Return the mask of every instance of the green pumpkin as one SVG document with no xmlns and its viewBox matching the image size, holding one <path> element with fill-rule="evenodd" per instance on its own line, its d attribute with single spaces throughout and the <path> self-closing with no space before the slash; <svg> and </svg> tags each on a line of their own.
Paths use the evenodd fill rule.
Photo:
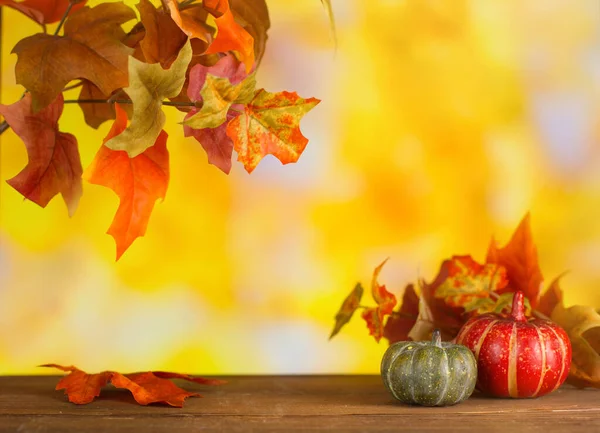
<svg viewBox="0 0 600 433">
<path fill-rule="evenodd" d="M 431 342 L 422 341 L 418 342 L 410 341 L 398 342 L 391 345 L 384 354 L 381 365 L 381 372 L 384 384 L 390 393 L 397 399 L 404 403 L 428 406 L 443 406 L 452 405 L 466 400 L 472 393 L 476 385 L 477 373 L 477 365 L 474 355 L 466 346 L 453 344 L 441 341 L 439 330 L 435 330 Z"/>
</svg>

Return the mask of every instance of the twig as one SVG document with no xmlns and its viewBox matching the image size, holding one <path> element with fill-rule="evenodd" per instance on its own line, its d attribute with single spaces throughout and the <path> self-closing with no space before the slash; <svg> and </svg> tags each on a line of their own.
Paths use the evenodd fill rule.
<svg viewBox="0 0 600 433">
<path fill-rule="evenodd" d="M 116 99 L 112 100 L 110 99 L 106 100 L 100 99 L 74 99 L 72 100 L 65 100 L 64 102 L 65 104 L 70 103 L 85 103 L 108 104 L 113 103 L 128 104 L 132 104 L 133 101 L 126 99 Z M 197 105 L 193 102 L 183 102 L 163 101 L 162 104 L 168 106 L 194 107 Z"/>
<path fill-rule="evenodd" d="M 83 81 L 79 81 L 79 82 L 72 85 L 68 86 L 64 88 L 63 88 L 62 92 L 63 92 L 77 88 L 83 85 Z"/>
<path fill-rule="evenodd" d="M 54 33 L 55 37 L 58 34 L 67 18 L 75 2 L 74 0 L 71 0 L 68 5 Z"/>
</svg>

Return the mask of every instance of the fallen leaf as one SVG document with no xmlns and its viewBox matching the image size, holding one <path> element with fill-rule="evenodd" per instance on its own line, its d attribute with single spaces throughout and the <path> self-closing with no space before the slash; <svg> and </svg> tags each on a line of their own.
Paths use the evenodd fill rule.
<svg viewBox="0 0 600 433">
<path fill-rule="evenodd" d="M 136 6 L 140 14 L 140 19 L 145 31 L 145 36 L 140 42 L 140 47 L 147 63 L 159 63 L 163 69 L 169 68 L 188 39 L 187 36 L 166 12 L 159 10 L 148 0 L 141 0 Z"/>
<path fill-rule="evenodd" d="M 195 129 L 215 128 L 225 123 L 227 119 L 227 115 L 233 104 L 244 104 L 250 101 L 254 95 L 256 84 L 256 79 L 254 74 L 252 74 L 239 84 L 235 85 L 230 82 L 228 78 L 220 78 L 209 74 L 206 78 L 204 86 L 201 92 L 202 102 L 202 107 L 186 119 L 183 124 Z"/>
<path fill-rule="evenodd" d="M 256 93 L 253 99 L 244 107 L 244 112 L 228 123 L 227 133 L 234 143 L 234 148 L 238 154 L 238 161 L 242 162 L 247 172 L 251 173 L 265 155 L 272 154 L 284 164 L 296 162 L 306 147 L 308 140 L 302 134 L 299 127 L 299 123 L 302 117 L 319 103 L 319 99 L 313 98 L 305 99 L 300 97 L 294 92 L 270 93 L 261 88 Z"/>
<path fill-rule="evenodd" d="M 227 174 L 230 172 L 232 164 L 233 142 L 227 134 L 227 123 L 224 123 L 216 128 L 193 129 L 184 122 L 184 136 L 193 137 L 202 145 L 207 154 L 209 163 L 214 165 Z M 189 99 L 199 103 L 203 102 L 201 91 L 205 84 L 207 75 L 227 78 L 232 85 L 236 85 L 242 82 L 247 76 L 244 65 L 231 55 L 226 55 L 212 66 L 196 65 L 190 70 L 187 90 Z M 237 117 L 243 109 L 243 105 L 233 104 L 227 114 L 227 122 Z M 185 121 L 199 112 L 198 108 L 193 108 L 186 116 Z"/>
<path fill-rule="evenodd" d="M 543 279 L 538 263 L 537 250 L 533 240 L 530 223 L 530 216 L 528 213 L 523 219 L 516 230 L 508 244 L 502 248 L 498 248 L 494 239 L 489 246 L 486 263 L 496 263 L 506 268 L 508 278 L 511 291 L 523 291 L 525 295 L 529 300 L 533 308 L 536 308 L 538 301 L 539 293 Z"/>
<path fill-rule="evenodd" d="M 67 83 L 76 78 L 84 78 L 92 82 L 105 94 L 111 94 L 114 90 L 126 86 L 128 81 L 127 58 L 134 51 L 120 41 L 126 36 L 120 25 L 136 18 L 134 11 L 122 3 L 104 3 L 92 8 L 85 7 L 68 18 L 64 26 L 64 37 L 40 33 L 24 38 L 17 43 L 12 52 L 18 55 L 15 71 L 16 81 L 27 89 L 32 95 L 34 113 L 50 104 L 60 94 Z"/>
<path fill-rule="evenodd" d="M 408 335 L 415 324 L 419 314 L 419 298 L 415 291 L 413 284 L 409 284 L 404 291 L 402 302 L 398 311 L 394 311 L 388 318 L 384 326 L 383 333 L 383 337 L 387 339 L 390 344 L 400 341 L 405 341 L 409 339 Z"/>
<path fill-rule="evenodd" d="M 191 58 L 192 52 L 190 44 L 188 41 L 180 51 L 176 59 L 169 69 L 165 70 L 158 64 L 150 64 L 141 62 L 133 57 L 129 57 L 129 86 L 124 89 L 133 102 L 133 114 L 130 125 L 126 128 L 124 132 L 106 141 L 105 146 L 113 150 L 125 150 L 131 158 L 138 156 L 155 142 L 165 123 L 166 117 L 162 110 L 162 99 L 178 95 L 186 78 L 186 70 Z"/>
<path fill-rule="evenodd" d="M 20 2 L 12 0 L 0 0 L 0 6 L 7 6 L 16 10 L 22 13 L 31 19 L 42 25 L 49 24 L 60 21 L 67 10 L 70 2 L 69 0 L 25 0 Z M 73 5 L 68 15 L 70 15 L 85 6 L 86 0 L 80 2 Z"/>
<path fill-rule="evenodd" d="M 348 323 L 359 306 L 364 290 L 361 284 L 358 282 L 352 291 L 343 302 L 335 317 L 335 324 L 329 338 L 330 339 L 337 335 L 342 328 L 344 326 Z"/>
<path fill-rule="evenodd" d="M 118 209 L 108 232 L 115 239 L 117 251 L 116 256 L 117 261 L 136 238 L 144 235 L 147 227 L 148 222 L 156 201 L 165 197 L 169 180 L 169 155 L 166 147 L 167 135 L 166 131 L 161 131 L 154 143 L 138 156 L 130 158 L 126 152 L 111 150 L 104 144 L 114 137 L 125 132 L 127 124 L 127 116 L 125 112 L 119 105 L 115 104 L 117 117 L 104 142 L 93 161 L 84 174 L 84 178 L 91 183 L 104 186 L 111 189 L 118 195 L 120 200 Z"/>
<path fill-rule="evenodd" d="M 552 310 L 551 319 L 562 327 L 568 333 L 572 348 L 572 360 L 570 374 L 567 382 L 579 387 L 591 387 L 600 388 L 600 314 L 591 306 L 583 306 L 577 305 L 566 309 L 561 302 Z"/>
<path fill-rule="evenodd" d="M 58 131 L 58 121 L 62 113 L 64 104 L 62 95 L 58 96 L 50 105 L 35 114 L 32 109 L 32 96 L 28 92 L 20 101 L 8 106 L 0 104 L 0 112 L 12 129 L 23 141 L 26 147 L 28 156 L 28 164 L 21 172 L 7 182 L 27 199 L 32 201 L 44 208 L 56 194 L 60 193 L 68 208 L 69 216 L 73 215 L 78 205 L 82 192 L 82 184 L 81 180 L 82 168 L 76 138 L 70 134 Z"/>
<path fill-rule="evenodd" d="M 132 394 L 137 403 L 144 405 L 155 403 L 162 403 L 177 407 L 182 407 L 185 399 L 194 396 L 200 396 L 200 394 L 186 391 L 180 388 L 168 379 L 174 378 L 181 379 L 205 385 L 219 385 L 226 382 L 218 380 L 195 377 L 183 374 L 160 372 L 147 372 L 124 374 L 112 371 L 106 371 L 94 374 L 89 374 L 73 366 L 63 366 L 55 364 L 47 364 L 40 367 L 47 367 L 56 368 L 70 373 L 57 382 L 56 390 L 64 390 L 70 402 L 77 404 L 86 404 L 91 402 L 100 395 L 101 388 L 109 383 L 117 388 L 128 389 Z"/>
<path fill-rule="evenodd" d="M 228 7 L 227 10 L 222 16 L 216 18 L 217 32 L 216 38 L 212 42 L 207 49 L 206 54 L 217 53 L 225 53 L 232 51 L 237 53 L 241 61 L 245 64 L 247 74 L 251 71 L 255 63 L 254 42 L 253 37 L 240 25 L 236 22 L 233 14 Z"/>
<path fill-rule="evenodd" d="M 169 11 L 172 19 L 185 34 L 191 38 L 196 38 L 206 42 L 206 48 L 212 42 L 217 30 L 217 24 L 212 17 L 202 5 L 193 5 L 180 11 L 177 0 L 167 0 Z"/>
</svg>

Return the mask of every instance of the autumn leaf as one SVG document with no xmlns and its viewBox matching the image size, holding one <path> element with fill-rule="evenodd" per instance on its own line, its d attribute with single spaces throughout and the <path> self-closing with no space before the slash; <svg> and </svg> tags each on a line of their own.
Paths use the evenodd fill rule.
<svg viewBox="0 0 600 433">
<path fill-rule="evenodd" d="M 82 168 L 76 138 L 70 134 L 58 131 L 58 121 L 62 113 L 64 104 L 62 95 L 58 96 L 50 105 L 35 114 L 32 109 L 32 95 L 27 93 L 20 101 L 8 106 L 0 104 L 0 112 L 13 130 L 23 141 L 26 147 L 28 156 L 28 164 L 20 173 L 7 182 L 27 199 L 32 201 L 44 208 L 56 194 L 60 193 L 68 208 L 69 216 L 73 215 L 78 205 L 82 192 L 82 184 L 81 180 Z"/>
<path fill-rule="evenodd" d="M 33 20 L 42 25 L 49 24 L 60 21 L 69 6 L 70 0 L 26 0 L 22 1 L 6 0 L 0 0 L 0 6 L 7 6 L 16 10 L 22 13 Z M 82 8 L 85 4 L 87 0 L 83 0 L 73 5 L 70 10 L 69 15 Z"/>
<path fill-rule="evenodd" d="M 206 42 L 206 47 L 211 43 L 216 32 L 217 25 L 212 17 L 202 5 L 194 5 L 180 11 L 177 0 L 167 0 L 169 11 L 172 19 L 185 34 L 191 38 L 196 38 Z"/>
<path fill-rule="evenodd" d="M 189 40 L 183 47 L 169 69 L 165 70 L 158 64 L 149 64 L 141 62 L 133 57 L 129 57 L 129 86 L 124 89 L 133 102 L 133 114 L 130 125 L 126 128 L 124 132 L 106 141 L 105 146 L 113 150 L 125 150 L 131 158 L 138 156 L 155 142 L 166 121 L 166 117 L 162 110 L 162 99 L 178 95 L 186 79 L 186 70 L 191 58 L 192 52 Z"/>
<path fill-rule="evenodd" d="M 228 0 L 204 0 L 202 5 L 205 10 L 215 17 L 219 17 L 226 13 L 229 8 Z"/>
<path fill-rule="evenodd" d="M 80 103 L 79 105 L 83 113 L 85 121 L 88 125 L 96 129 L 103 123 L 108 120 L 115 118 L 115 110 L 113 104 L 105 103 Z M 105 94 L 94 84 L 87 80 L 83 80 L 79 97 L 80 100 L 106 100 L 111 96 Z"/>
<path fill-rule="evenodd" d="M 230 172 L 232 164 L 233 142 L 227 134 L 227 122 L 237 117 L 243 109 L 243 105 L 233 104 L 227 113 L 227 121 L 216 128 L 194 129 L 184 123 L 184 136 L 193 137 L 202 145 L 208 156 L 208 162 L 214 165 L 227 174 Z M 189 75 L 188 96 L 191 101 L 203 103 L 202 92 L 208 75 L 227 78 L 232 85 L 236 85 L 242 82 L 247 76 L 244 65 L 231 55 L 226 55 L 212 66 L 196 65 L 191 69 Z M 186 116 L 186 121 L 200 110 L 194 107 Z"/>
<path fill-rule="evenodd" d="M 238 161 L 242 162 L 247 172 L 251 173 L 263 157 L 269 154 L 273 155 L 283 164 L 291 163 L 297 161 L 307 145 L 308 141 L 302 134 L 299 127 L 299 123 L 302 117 L 319 103 L 319 99 L 313 98 L 305 99 L 300 97 L 294 92 L 271 93 L 261 89 L 256 92 L 253 99 L 246 105 L 242 114 L 228 123 L 227 134 L 232 140 L 234 144 L 234 148 L 238 154 Z"/>
<path fill-rule="evenodd" d="M 207 49 L 206 54 L 217 53 L 226 53 L 230 51 L 236 52 L 240 59 L 245 65 L 248 74 L 253 67 L 255 62 L 254 43 L 253 37 L 240 25 L 236 22 L 233 14 L 228 6 L 226 11 L 220 17 L 216 18 L 217 32 L 216 37 Z"/>
<path fill-rule="evenodd" d="M 114 151 L 103 145 L 84 174 L 84 178 L 91 183 L 111 188 L 120 198 L 118 210 L 107 233 L 115 239 L 117 249 L 116 260 L 120 258 L 136 238 L 144 235 L 156 200 L 165 198 L 169 180 L 169 155 L 166 147 L 167 135 L 166 131 L 161 131 L 155 142 L 138 156 L 131 158 L 123 151 Z M 115 121 L 104 142 L 105 143 L 125 130 L 127 125 L 127 116 L 125 112 L 119 105 L 115 104 L 117 116 Z"/>
<path fill-rule="evenodd" d="M 563 302 L 563 294 L 559 284 L 560 280 L 565 274 L 565 272 L 554 279 L 548 288 L 545 292 L 541 297 L 536 309 L 539 312 L 543 314 L 549 318 L 552 314 L 555 307 Z"/>
<path fill-rule="evenodd" d="M 342 327 L 348 323 L 359 306 L 364 290 L 361 284 L 358 282 L 352 291 L 343 302 L 335 317 L 335 325 L 330 335 L 329 339 L 331 339 L 338 334 Z"/>
<path fill-rule="evenodd" d="M 591 387 L 600 388 L 600 314 L 591 306 L 584 306 L 578 305 L 567 308 L 564 307 L 561 301 L 552 311 L 551 319 L 562 327 L 568 334 L 572 348 L 572 362 L 568 382 L 579 387 Z"/>
<path fill-rule="evenodd" d="M 392 313 L 397 301 L 395 295 L 387 291 L 386 286 L 378 283 L 378 278 L 381 271 L 388 259 L 386 259 L 379 265 L 374 270 L 371 283 L 371 290 L 372 296 L 378 306 L 374 308 L 368 308 L 362 313 L 362 317 L 366 322 L 370 333 L 378 343 L 384 335 L 384 319 Z"/>
<path fill-rule="evenodd" d="M 504 293 L 507 289 L 506 272 L 503 267 L 493 264 L 482 265 L 478 263 L 469 256 L 455 256 L 448 260 L 444 261 L 436 278 L 432 283 L 420 282 L 423 301 L 427 307 L 427 315 L 432 316 L 428 320 L 436 327 L 440 329 L 444 336 L 454 336 L 467 319 L 466 313 L 475 314 L 482 311 L 491 311 L 495 304 L 496 295 Z"/>
<path fill-rule="evenodd" d="M 419 298 L 415 291 L 413 284 L 409 284 L 404 291 L 402 302 L 398 311 L 394 311 L 388 318 L 384 326 L 383 337 L 387 339 L 390 344 L 400 341 L 405 341 L 409 339 L 408 334 L 415 325 L 419 312 Z"/>
<path fill-rule="evenodd" d="M 140 14 L 140 19 L 145 31 L 145 36 L 140 42 L 140 47 L 142 51 L 144 58 L 147 63 L 159 63 L 163 69 L 169 68 L 188 39 L 187 35 L 184 33 L 168 14 L 161 10 L 159 10 L 148 0 L 141 0 L 136 6 Z"/>
<path fill-rule="evenodd" d="M 270 26 L 269 12 L 265 1 L 255 1 L 249 2 L 246 0 L 229 0 L 230 7 L 235 19 L 254 39 L 254 48 L 255 66 L 259 65 L 264 54 L 268 37 L 267 33 Z"/>
<path fill-rule="evenodd" d="M 24 86 L 32 95 L 33 110 L 36 112 L 50 104 L 70 81 L 77 78 L 85 78 L 98 87 L 103 94 L 110 94 L 115 90 L 128 84 L 127 58 L 134 51 L 120 41 L 126 36 L 120 25 L 136 17 L 134 10 L 121 3 L 104 3 L 92 8 L 85 7 L 68 18 L 64 26 L 64 37 L 40 33 L 25 38 L 18 42 L 12 52 L 18 55 L 15 71 L 16 81 Z"/>
<path fill-rule="evenodd" d="M 177 407 L 182 407 L 185 399 L 189 397 L 200 396 L 200 394 L 186 391 L 180 388 L 168 379 L 182 379 L 204 385 L 219 385 L 226 382 L 218 380 L 201 378 L 182 374 L 163 372 L 146 372 L 123 374 L 112 371 L 106 371 L 94 374 L 89 374 L 73 366 L 62 366 L 55 364 L 47 364 L 40 367 L 47 367 L 56 368 L 70 373 L 60 380 L 55 389 L 64 391 L 71 403 L 78 404 L 86 404 L 91 402 L 100 395 L 101 388 L 110 383 L 117 388 L 126 389 L 130 391 L 138 404 L 145 405 L 156 403 L 162 403 Z"/>
<path fill-rule="evenodd" d="M 256 85 L 256 79 L 254 74 L 252 74 L 239 84 L 233 85 L 228 78 L 220 78 L 209 74 L 206 78 L 204 86 L 201 93 L 203 103 L 201 108 L 197 112 L 186 118 L 183 124 L 195 129 L 215 128 L 225 123 L 227 119 L 227 115 L 233 104 L 244 104 L 248 102 L 253 98 Z"/>
<path fill-rule="evenodd" d="M 409 339 L 416 341 L 431 340 L 432 331 L 436 328 L 436 320 L 428 304 L 422 295 L 419 300 L 418 309 L 418 316 L 414 325 L 411 329 L 408 334 Z M 455 336 L 455 332 L 448 333 L 447 331 L 441 330 L 440 331 L 444 340 L 449 340 Z"/>
<path fill-rule="evenodd" d="M 502 248 L 498 248 L 493 238 L 488 250 L 486 263 L 493 263 L 498 264 L 506 268 L 509 284 L 511 291 L 523 291 L 525 295 L 529 300 L 533 308 L 537 306 L 540 289 L 543 279 L 538 263 L 537 250 L 533 240 L 530 223 L 530 216 L 528 213 L 523 219 L 516 230 L 508 244 Z"/>
</svg>

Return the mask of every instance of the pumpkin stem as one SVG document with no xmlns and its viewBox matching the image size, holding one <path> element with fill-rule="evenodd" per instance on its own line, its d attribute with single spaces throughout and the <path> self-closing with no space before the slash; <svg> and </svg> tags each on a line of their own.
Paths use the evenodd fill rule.
<svg viewBox="0 0 600 433">
<path fill-rule="evenodd" d="M 516 321 L 527 321 L 524 312 L 524 295 L 522 291 L 518 291 L 514 294 L 512 306 L 511 317 Z"/>
<path fill-rule="evenodd" d="M 441 334 L 439 329 L 435 329 L 432 334 L 432 343 L 437 347 L 442 347 L 441 342 Z"/>
</svg>

